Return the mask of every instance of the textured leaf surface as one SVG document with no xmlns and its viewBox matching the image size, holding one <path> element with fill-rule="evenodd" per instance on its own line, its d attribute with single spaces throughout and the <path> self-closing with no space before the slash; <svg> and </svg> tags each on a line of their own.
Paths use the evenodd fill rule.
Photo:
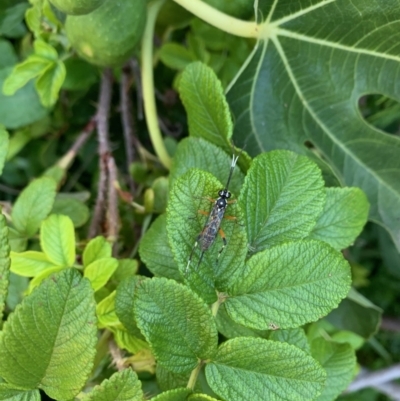
<svg viewBox="0 0 400 401">
<path fill-rule="evenodd" d="M 105 238 L 101 236 L 99 236 L 89 241 L 83 253 L 83 263 L 85 267 L 86 267 L 93 262 L 98 259 L 107 258 L 112 256 L 112 250 L 111 245 L 107 242 Z"/>
<path fill-rule="evenodd" d="M 19 389 L 17 389 L 12 386 L 7 384 L 1 383 L 0 386 L 0 400 L 3 401 L 40 401 L 41 399 L 40 394 L 38 390 L 27 391 Z"/>
<path fill-rule="evenodd" d="M 111 257 L 106 258 L 98 259 L 85 267 L 84 272 L 84 276 L 90 280 L 93 290 L 96 291 L 103 287 L 108 281 L 117 269 L 118 267 L 118 260 Z"/>
<path fill-rule="evenodd" d="M 293 328 L 318 319 L 337 307 L 339 303 L 350 291 L 351 277 L 350 267 L 341 254 L 323 242 L 312 240 L 285 243 L 256 254 L 248 261 L 242 274 L 237 280 L 228 293 L 230 295 L 225 302 L 226 309 L 231 318 L 239 324 L 258 329 Z"/>
<path fill-rule="evenodd" d="M 278 341 L 286 343 L 293 345 L 302 350 L 307 354 L 311 354 L 309 343 L 306 335 L 303 328 L 293 328 L 295 329 L 277 330 L 270 333 L 269 339 L 271 340 Z"/>
<path fill-rule="evenodd" d="M 19 253 L 15 252 L 11 252 L 11 270 L 12 272 L 25 277 L 35 277 L 49 269 L 56 267 L 54 263 L 51 262 L 43 252 L 31 251 L 28 251 Z"/>
<path fill-rule="evenodd" d="M 81 389 L 89 376 L 96 350 L 95 345 L 97 341 L 96 330 L 95 304 L 89 282 L 81 277 L 75 269 L 68 269 L 52 276 L 29 296 L 25 298 L 22 303 L 8 319 L 0 336 L 0 375 L 10 383 L 25 389 L 41 388 L 51 397 L 57 399 L 69 399 L 74 397 Z"/>
<path fill-rule="evenodd" d="M 73 223 L 69 217 L 61 215 L 51 215 L 41 224 L 40 239 L 41 247 L 44 252 L 50 261 L 54 263 L 55 265 L 68 267 L 73 265 L 75 261 L 75 235 Z"/>
<path fill-rule="evenodd" d="M 184 174 L 191 168 L 198 168 L 214 175 L 223 185 L 227 182 L 230 170 L 232 155 L 225 152 L 215 145 L 201 138 L 188 137 L 179 142 L 174 158 L 170 174 L 170 187 L 172 187 L 177 178 Z M 244 179 L 243 173 L 237 165 L 234 171 L 229 187 L 230 191 L 238 195 Z"/>
<path fill-rule="evenodd" d="M 155 220 L 145 234 L 140 242 L 139 251 L 140 256 L 148 269 L 156 276 L 160 276 L 176 280 L 177 281 L 181 281 L 182 277 L 174 260 L 170 246 L 168 242 L 166 223 L 166 214 L 162 214 Z"/>
<path fill-rule="evenodd" d="M 206 366 L 206 373 L 207 381 L 213 391 L 227 401 L 266 401 L 264 400 L 277 401 L 285 400 L 292 401 L 315 400 L 322 389 L 325 382 L 325 372 L 313 358 L 294 346 L 282 343 L 260 339 L 243 337 L 229 340 L 221 345 L 214 360 Z"/>
<path fill-rule="evenodd" d="M 244 186 L 239 198 L 239 203 L 246 216 L 246 226 L 249 244 L 254 251 L 259 251 L 285 241 L 302 239 L 309 235 L 322 211 L 325 200 L 325 194 L 321 172 L 315 163 L 304 157 L 288 151 L 275 151 L 263 154 L 254 159 L 246 177 Z"/>
<path fill-rule="evenodd" d="M 97 386 L 89 393 L 82 398 L 83 401 L 143 401 L 143 393 L 141 388 L 141 384 L 135 372 L 134 372 L 129 368 L 113 374 L 110 378 L 105 380 L 98 386 Z"/>
<path fill-rule="evenodd" d="M 398 79 L 400 55 L 397 38 L 400 13 L 397 0 L 343 0 L 287 1 L 267 1 L 267 7 L 262 11 L 267 20 L 261 28 L 263 39 L 249 58 L 246 66 L 227 96 L 236 118 L 234 138 L 238 144 L 248 141 L 247 149 L 252 156 L 271 149 L 284 148 L 304 153 L 308 151 L 304 145 L 307 141 L 311 142 L 335 170 L 344 185 L 362 187 L 371 204 L 370 218 L 387 227 L 400 250 L 400 225 L 398 205 L 400 201 L 400 182 L 398 178 L 400 171 L 400 141 L 398 137 L 384 134 L 364 122 L 358 108 L 358 99 L 366 94 L 381 93 L 400 102 L 400 87 Z"/>
<path fill-rule="evenodd" d="M 187 401 L 187 397 L 193 392 L 190 389 L 186 388 L 178 388 L 180 389 L 175 389 L 164 392 L 160 394 L 153 398 L 152 399 L 152 400 L 157 401 Z"/>
<path fill-rule="evenodd" d="M 188 116 L 189 130 L 191 136 L 203 138 L 221 147 L 227 147 L 228 140 L 232 134 L 232 122 L 229 107 L 226 101 L 221 83 L 216 76 L 212 69 L 199 62 L 195 62 L 187 66 L 183 72 L 180 80 L 179 87 L 180 95 Z"/>
<path fill-rule="evenodd" d="M 344 249 L 353 243 L 356 238 L 360 233 L 368 218 L 369 204 L 365 195 L 359 188 L 326 188 L 327 197 L 324 209 L 311 233 L 310 237 L 316 239 L 329 243 L 333 247 L 338 250 Z"/>
<path fill-rule="evenodd" d="M 317 401 L 333 401 L 342 391 L 346 389 L 354 377 L 356 365 L 356 360 L 355 353 L 350 344 L 340 344 L 333 342 L 329 342 L 322 338 L 319 338 L 312 341 L 311 348 L 312 355 L 321 365 L 325 369 L 327 376 L 325 387 L 322 393 L 317 399 Z"/>
<path fill-rule="evenodd" d="M 50 107 L 54 105 L 58 98 L 59 92 L 64 81 L 66 74 L 65 64 L 61 61 L 56 61 L 58 62 L 53 62 L 37 80 L 35 85 L 42 103 L 46 107 Z"/>
<path fill-rule="evenodd" d="M 188 401 L 218 401 L 217 399 L 212 397 L 205 394 L 193 394 L 189 396 Z"/>
<path fill-rule="evenodd" d="M 104 298 L 97 304 L 96 309 L 96 313 L 98 320 L 98 328 L 106 328 L 115 327 L 122 328 L 122 324 L 119 320 L 115 310 L 115 303 L 116 291 L 113 291 L 111 294 Z"/>
<path fill-rule="evenodd" d="M 54 202 L 56 190 L 56 185 L 55 181 L 47 177 L 43 177 L 35 180 L 28 185 L 21 193 L 14 204 L 11 215 L 13 224 L 18 231 L 29 237 L 35 234 L 41 223 L 47 216 L 51 210 Z"/>
<path fill-rule="evenodd" d="M 0 322 L 2 321 L 3 313 L 4 308 L 6 300 L 9 281 L 10 258 L 9 256 L 10 250 L 8 242 L 8 231 L 5 218 L 1 213 L 1 208 L 0 211 Z"/>
<path fill-rule="evenodd" d="M 215 197 L 224 186 L 208 173 L 193 168 L 177 180 L 171 192 L 167 212 L 167 230 L 172 252 L 182 274 L 192 289 L 196 292 L 208 303 L 216 302 L 216 288 L 221 291 L 225 290 L 227 281 L 232 278 L 238 268 L 242 268 L 247 251 L 245 229 L 242 224 L 243 219 L 237 203 L 228 205 L 225 215 L 234 216 L 238 221 L 222 220 L 221 227 L 225 234 L 227 242 L 227 246 L 221 254 L 217 262 L 218 253 L 222 246 L 222 239 L 217 235 L 214 242 L 205 253 L 199 266 L 200 252 L 199 246 L 195 249 L 189 268 L 187 269 L 189 257 L 197 238 L 202 231 L 208 217 L 201 214 L 199 210 L 209 214 L 214 204 L 205 197 Z"/>
<path fill-rule="evenodd" d="M 217 330 L 210 310 L 198 296 L 186 287 L 173 281 L 162 278 L 155 278 L 143 281 L 137 289 L 135 303 L 135 313 L 139 328 L 150 344 L 159 363 L 171 372 L 182 373 L 189 372 L 195 368 L 199 359 L 205 359 L 212 358 L 217 349 Z"/>
<path fill-rule="evenodd" d="M 0 175 L 2 173 L 7 154 L 8 150 L 9 138 L 7 131 L 0 126 Z"/>
</svg>

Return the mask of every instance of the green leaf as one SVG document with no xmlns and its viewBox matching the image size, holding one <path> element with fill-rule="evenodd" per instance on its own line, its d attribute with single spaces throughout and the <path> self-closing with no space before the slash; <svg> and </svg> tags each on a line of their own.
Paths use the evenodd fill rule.
<svg viewBox="0 0 400 401">
<path fill-rule="evenodd" d="M 110 328 L 114 335 L 114 339 L 119 348 L 125 349 L 131 353 L 135 354 L 144 349 L 149 349 L 149 345 L 141 338 L 136 337 L 130 334 L 124 330 L 117 329 L 113 327 Z"/>
<path fill-rule="evenodd" d="M 188 373 L 198 365 L 199 359 L 208 359 L 213 357 L 217 347 L 218 336 L 216 326 L 210 310 L 198 296 L 186 287 L 173 281 L 162 278 L 154 278 L 150 280 L 145 280 L 137 287 L 135 297 L 135 314 L 138 326 L 149 343 L 159 364 L 171 371 L 177 373 Z"/>
<path fill-rule="evenodd" d="M 99 386 L 95 386 L 91 392 L 82 396 L 82 401 L 143 401 L 143 393 L 141 388 L 141 384 L 135 372 L 130 369 L 125 369 L 112 375 L 109 379 L 104 380 Z"/>
<path fill-rule="evenodd" d="M 76 199 L 72 198 L 60 198 L 56 197 L 51 214 L 62 214 L 67 216 L 71 219 L 73 223 L 75 228 L 81 227 L 88 221 L 89 217 L 89 208 L 82 202 Z"/>
<path fill-rule="evenodd" d="M 229 139 L 231 138 L 233 126 L 230 111 L 226 101 L 221 83 L 216 76 L 212 69 L 200 62 L 196 62 L 187 66 L 183 72 L 179 84 L 179 90 L 181 98 L 187 112 L 190 135 L 194 137 L 200 137 L 220 147 L 229 149 Z"/>
<path fill-rule="evenodd" d="M 321 172 L 315 163 L 304 157 L 288 151 L 274 151 L 260 155 L 254 159 L 246 177 L 244 185 L 239 197 L 239 203 L 246 216 L 246 225 L 249 245 L 252 250 L 257 252 L 268 247 L 287 241 L 302 239 L 309 235 L 322 211 L 325 200 L 325 194 Z"/>
<path fill-rule="evenodd" d="M 114 274 L 113 275 L 113 280 L 120 282 L 125 279 L 128 278 L 133 277 L 137 272 L 139 267 L 139 263 L 137 260 L 131 259 L 118 259 L 118 267 Z"/>
<path fill-rule="evenodd" d="M 143 278 L 138 276 L 130 277 L 122 281 L 118 286 L 116 291 L 115 306 L 115 310 L 116 314 L 128 332 L 132 335 L 138 337 L 142 337 L 141 333 L 137 326 L 135 317 L 134 312 L 134 298 L 137 286 Z"/>
<path fill-rule="evenodd" d="M 221 183 L 226 184 L 229 176 L 232 155 L 227 155 L 222 149 L 211 143 L 201 138 L 196 138 L 190 137 L 182 140 L 179 144 L 175 153 L 172 167 L 170 173 L 170 187 L 172 188 L 177 178 L 183 175 L 191 168 L 195 167 L 213 174 Z M 241 188 L 245 177 L 239 167 L 236 167 L 229 185 L 229 190 L 238 195 Z"/>
<path fill-rule="evenodd" d="M 13 224 L 16 229 L 28 237 L 33 236 L 37 231 L 42 221 L 47 217 L 51 210 L 54 202 L 56 191 L 56 183 L 52 179 L 43 177 L 32 181 L 21 193 L 14 204 L 11 215 Z"/>
<path fill-rule="evenodd" d="M 398 206 L 400 202 L 400 183 L 398 179 L 400 168 L 400 139 L 394 135 L 386 135 L 366 123 L 358 109 L 359 99 L 366 94 L 381 93 L 400 102 L 400 89 L 397 76 L 399 69 L 400 52 L 396 38 L 400 16 L 400 11 L 397 0 L 386 1 L 383 6 L 382 0 L 331 1 L 293 2 L 279 1 L 275 3 L 268 2 L 268 10 L 262 10 L 266 20 L 258 29 L 264 34 L 228 93 L 228 99 L 235 117 L 235 128 L 234 139 L 240 144 L 247 142 L 248 153 L 253 156 L 261 152 L 279 148 L 290 149 L 300 153 L 308 153 L 310 143 L 334 169 L 343 185 L 360 187 L 367 195 L 371 205 L 370 219 L 388 228 L 400 251 L 400 221 L 398 217 Z"/>
<path fill-rule="evenodd" d="M 339 329 L 352 331 L 365 339 L 371 338 L 378 330 L 381 324 L 382 310 L 352 288 L 349 293 L 346 299 L 341 302 L 338 308 L 334 310 L 327 316 L 327 320 L 332 324 Z"/>
<path fill-rule="evenodd" d="M 94 66 L 88 63 L 81 59 L 77 58 L 68 58 L 64 63 L 66 70 L 66 76 L 62 86 L 62 88 L 67 90 L 74 91 L 81 91 L 87 89 L 96 82 L 99 78 L 99 70 Z"/>
<path fill-rule="evenodd" d="M 7 155 L 9 143 L 9 138 L 8 133 L 0 124 L 0 176 L 2 173 L 4 165 Z"/>
<path fill-rule="evenodd" d="M 241 274 L 228 292 L 229 296 L 224 303 L 228 313 L 235 322 L 252 328 L 261 329 L 293 328 L 317 320 L 338 306 L 339 302 L 348 294 L 351 283 L 351 272 L 348 263 L 341 254 L 323 242 L 311 240 L 284 243 L 256 254 L 249 260 Z"/>
<path fill-rule="evenodd" d="M 179 281 L 183 280 L 179 272 L 178 267 L 173 258 L 172 252 L 168 240 L 166 226 L 166 215 L 162 214 L 155 220 L 146 232 L 140 242 L 139 249 L 140 258 L 145 263 L 147 268 L 156 276 L 161 276 Z"/>
<path fill-rule="evenodd" d="M 302 350 L 306 353 L 310 355 L 311 353 L 309 343 L 306 334 L 302 328 L 293 328 L 295 329 L 280 330 L 272 331 L 269 337 L 269 340 L 278 341 L 286 343 L 293 345 Z"/>
<path fill-rule="evenodd" d="M 118 267 L 118 263 L 117 259 L 110 257 L 98 259 L 93 262 L 84 268 L 84 276 L 90 280 L 93 290 L 97 291 L 101 288 L 107 283 Z"/>
<path fill-rule="evenodd" d="M 8 230 L 5 218 L 0 209 L 0 322 L 2 322 L 4 308 L 6 301 L 8 289 L 9 281 L 10 259 L 9 255 L 10 251 L 8 240 Z"/>
<path fill-rule="evenodd" d="M 121 328 L 123 326 L 119 320 L 117 314 L 116 316 L 115 303 L 116 291 L 113 291 L 110 295 L 104 298 L 101 302 L 97 304 L 96 309 L 96 313 L 98 320 L 98 327 L 101 328 L 117 327 Z"/>
<path fill-rule="evenodd" d="M 26 29 L 23 23 L 24 13 L 28 5 L 24 2 L 16 3 L 12 1 L 2 14 L 0 20 L 0 34 L 12 38 L 19 38 L 25 35 Z"/>
<path fill-rule="evenodd" d="M 41 399 L 40 395 L 39 390 L 35 390 L 27 391 L 15 388 L 14 386 L 2 383 L 0 385 L 0 400 L 3 401 L 40 401 Z"/>
<path fill-rule="evenodd" d="M 181 387 L 186 387 L 190 377 L 190 373 L 185 374 L 181 374 L 173 373 L 162 367 L 161 365 L 157 364 L 156 369 L 157 384 L 162 391 L 172 390 L 173 389 L 177 389 Z M 197 384 L 200 382 L 198 381 L 195 383 Z"/>
<path fill-rule="evenodd" d="M 56 264 L 54 265 L 67 267 L 72 266 L 75 262 L 75 235 L 73 223 L 69 217 L 61 215 L 52 214 L 47 219 L 42 222 L 40 234 L 40 241 L 42 249 L 50 261 Z"/>
<path fill-rule="evenodd" d="M 170 68 L 178 70 L 182 70 L 189 64 L 195 60 L 195 56 L 186 48 L 180 44 L 174 43 L 169 42 L 162 45 L 159 51 L 159 55 L 160 59 L 164 64 Z"/>
<path fill-rule="evenodd" d="M 30 82 L 12 96 L 8 96 L 4 95 L 1 89 L 6 78 L 10 75 L 12 68 L 8 67 L 0 70 L 0 121 L 6 128 L 13 129 L 25 126 L 40 120 L 47 115 L 48 112 L 40 103 L 38 95 L 34 87 L 33 82 Z"/>
<path fill-rule="evenodd" d="M 35 54 L 43 58 L 45 58 L 51 61 L 57 61 L 58 59 L 58 54 L 55 48 L 50 45 L 42 40 L 35 40 L 34 43 L 34 48 Z"/>
<path fill-rule="evenodd" d="M 107 242 L 105 238 L 101 236 L 98 236 L 91 240 L 87 244 L 83 253 L 83 263 L 85 267 L 86 267 L 95 261 L 104 258 L 108 258 L 112 256 L 112 250 L 111 245 Z"/>
<path fill-rule="evenodd" d="M 283 343 L 254 338 L 241 337 L 227 341 L 221 345 L 214 360 L 206 366 L 206 375 L 207 381 L 213 391 L 226 401 L 246 401 L 250 399 L 254 401 L 282 401 L 315 400 L 322 389 L 325 382 L 325 372 L 313 358 L 294 346 Z"/>
<path fill-rule="evenodd" d="M 60 271 L 64 270 L 64 267 L 57 266 L 55 267 L 50 267 L 40 273 L 31 280 L 30 279 L 29 286 L 27 292 L 29 294 L 37 287 L 46 279 L 51 275 Z"/>
<path fill-rule="evenodd" d="M 31 80 L 42 74 L 52 63 L 48 60 L 37 55 L 32 55 L 22 63 L 16 65 L 13 69 L 11 74 L 8 76 L 3 85 L 3 93 L 6 95 L 13 95 L 18 90 L 23 87 Z"/>
<path fill-rule="evenodd" d="M 334 342 L 328 341 L 322 338 L 318 338 L 311 343 L 311 349 L 312 355 L 321 365 L 325 369 L 327 376 L 325 387 L 322 393 L 317 399 L 317 401 L 334 401 L 340 393 L 347 388 L 354 376 L 356 367 L 356 360 L 355 353 L 350 344 L 338 344 Z"/>
<path fill-rule="evenodd" d="M 160 394 L 153 398 L 151 399 L 154 401 L 187 401 L 188 397 L 192 392 L 193 391 L 187 388 L 179 388 L 177 389 L 169 390 Z"/>
<path fill-rule="evenodd" d="M 54 263 L 48 259 L 48 257 L 43 252 L 31 251 L 24 252 L 10 252 L 11 260 L 11 265 L 10 270 L 14 273 L 26 277 L 33 277 L 37 276 L 43 272 L 56 267 Z"/>
<path fill-rule="evenodd" d="M 32 389 L 39 388 L 45 391 L 48 396 L 55 399 L 70 399 L 77 395 L 87 380 L 91 371 L 96 350 L 95 346 L 97 341 L 95 307 L 92 290 L 88 281 L 82 278 L 75 269 L 67 269 L 51 277 L 29 296 L 25 298 L 20 306 L 8 318 L 0 335 L 0 375 L 10 383 L 23 389 Z"/>
<path fill-rule="evenodd" d="M 361 231 L 367 221 L 369 208 L 368 200 L 363 192 L 357 188 L 326 188 L 326 202 L 323 211 L 311 233 L 310 238 L 321 240 L 326 242 L 336 249 L 340 250 L 345 248 L 352 244 Z"/>
<path fill-rule="evenodd" d="M 199 212 L 200 211 L 208 215 L 215 204 L 206 197 L 215 197 L 224 186 L 208 173 L 193 168 L 177 179 L 170 195 L 170 199 L 167 210 L 167 232 L 172 252 L 182 275 L 193 290 L 199 294 L 207 303 L 214 303 L 217 298 L 216 290 L 225 291 L 228 280 L 233 278 L 237 270 L 241 270 L 247 253 L 247 241 L 241 213 L 237 203 L 229 205 L 225 214 L 235 217 L 237 221 L 222 220 L 221 227 L 225 234 L 227 242 L 227 246 L 218 258 L 219 252 L 223 244 L 222 240 L 217 235 L 213 243 L 205 253 L 199 266 L 201 252 L 199 247 L 195 247 L 189 267 L 188 263 L 191 252 L 199 235 L 203 230 L 208 218 Z"/>
<path fill-rule="evenodd" d="M 35 86 L 37 90 L 42 104 L 46 107 L 50 107 L 54 105 L 58 99 L 59 92 L 64 81 L 66 74 L 66 70 L 64 65 L 62 61 L 53 62 L 40 76 L 37 80 Z"/>
<path fill-rule="evenodd" d="M 0 39 L 0 54 L 2 54 L 2 57 L 0 61 L 0 69 L 1 69 L 5 67 L 9 67 L 15 65 L 18 61 L 15 51 L 10 41 L 4 40 L 5 39 Z"/>
<path fill-rule="evenodd" d="M 190 395 L 187 401 L 218 401 L 217 399 L 212 397 L 205 394 L 201 394 L 197 393 L 198 394 L 194 394 Z"/>
</svg>

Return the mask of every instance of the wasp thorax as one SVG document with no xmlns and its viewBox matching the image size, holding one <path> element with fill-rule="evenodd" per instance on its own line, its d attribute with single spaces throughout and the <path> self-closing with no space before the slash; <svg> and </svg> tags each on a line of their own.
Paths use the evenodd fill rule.
<svg viewBox="0 0 400 401">
<path fill-rule="evenodd" d="M 216 201 L 218 202 L 216 202 L 218 207 L 221 208 L 225 208 L 227 205 L 227 200 L 226 202 L 225 198 L 221 198 Z"/>
</svg>

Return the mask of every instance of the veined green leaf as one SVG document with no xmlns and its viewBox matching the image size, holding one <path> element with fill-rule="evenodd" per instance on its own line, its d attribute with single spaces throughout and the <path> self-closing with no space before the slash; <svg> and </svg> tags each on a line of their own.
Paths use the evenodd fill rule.
<svg viewBox="0 0 400 401">
<path fill-rule="evenodd" d="M 207 303 L 213 303 L 217 300 L 216 289 L 223 292 L 227 287 L 227 282 L 234 277 L 237 270 L 242 269 L 247 252 L 247 242 L 245 230 L 242 223 L 243 218 L 237 203 L 229 204 L 225 215 L 237 219 L 233 221 L 222 220 L 221 227 L 225 234 L 227 242 L 227 246 L 218 258 L 219 252 L 223 244 L 222 240 L 217 235 L 213 243 L 205 253 L 200 264 L 199 263 L 201 252 L 199 247 L 195 248 L 192 257 L 190 267 L 188 263 L 191 252 L 199 235 L 203 230 L 215 202 L 208 197 L 218 197 L 218 193 L 224 186 L 208 173 L 196 169 L 192 169 L 177 179 L 170 195 L 170 199 L 167 210 L 167 232 L 172 252 L 182 275 L 193 291 L 197 292 Z"/>
<path fill-rule="evenodd" d="M 344 390 L 345 390 L 352 380 L 355 373 L 356 361 L 355 353 L 350 344 L 340 344 L 326 340 L 322 338 L 318 338 L 311 342 L 311 351 L 312 355 L 321 365 L 325 369 L 327 376 L 325 387 L 322 393 L 317 399 L 317 401 L 329 401 L 336 400 L 337 396 Z"/>
<path fill-rule="evenodd" d="M 0 400 L 3 401 L 40 401 L 41 399 L 40 395 L 39 390 L 35 390 L 27 391 L 18 389 L 11 385 L 3 383 L 0 383 Z"/>
<path fill-rule="evenodd" d="M 80 391 L 89 376 L 96 350 L 95 346 L 97 341 L 96 330 L 95 304 L 89 282 L 81 277 L 75 269 L 66 269 L 47 280 L 29 296 L 25 298 L 15 312 L 9 316 L 0 335 L 0 375 L 11 384 L 24 389 L 42 388 L 52 399 L 71 399 Z"/>
<path fill-rule="evenodd" d="M 115 303 L 116 291 L 113 291 L 110 295 L 101 300 L 96 307 L 96 312 L 98 320 L 98 328 L 104 328 L 115 327 L 122 328 L 122 324 L 119 320 L 115 310 Z"/>
<path fill-rule="evenodd" d="M 55 181 L 49 178 L 44 177 L 32 181 L 21 193 L 14 204 L 11 215 L 14 226 L 19 232 L 29 237 L 33 236 L 37 231 L 41 223 L 51 211 L 54 202 L 56 191 L 56 185 Z"/>
<path fill-rule="evenodd" d="M 286 343 L 293 345 L 302 350 L 306 353 L 310 355 L 311 354 L 310 347 L 308 340 L 303 328 L 295 328 L 293 329 L 280 330 L 272 331 L 268 339 L 271 340 L 278 341 Z"/>
<path fill-rule="evenodd" d="M 10 270 L 14 273 L 26 277 L 34 277 L 49 269 L 51 269 L 57 266 L 51 261 L 48 258 L 43 252 L 31 251 L 24 252 L 11 252 L 10 256 L 11 258 L 11 265 Z"/>
<path fill-rule="evenodd" d="M 288 151 L 274 151 L 260 155 L 254 159 L 246 177 L 242 192 L 239 197 L 239 203 L 246 216 L 246 225 L 249 244 L 252 251 L 259 251 L 282 242 L 301 239 L 309 235 L 316 223 L 318 218 L 322 211 L 325 200 L 325 192 L 321 172 L 315 163 L 307 158 Z"/>
<path fill-rule="evenodd" d="M 326 188 L 327 197 L 324 209 L 311 233 L 310 238 L 317 239 L 328 243 L 337 250 L 343 249 L 351 245 L 360 233 L 368 218 L 369 204 L 365 195 L 359 188 Z"/>
<path fill-rule="evenodd" d="M 182 70 L 189 64 L 195 61 L 195 55 L 191 52 L 185 47 L 179 44 L 169 42 L 162 45 L 160 49 L 159 54 L 160 59 L 164 64 L 170 68 L 178 70 Z"/>
<path fill-rule="evenodd" d="M 7 296 L 7 292 L 9 283 L 10 257 L 9 258 L 10 249 L 8 241 L 8 231 L 5 218 L 1 212 L 0 208 L 0 322 L 2 321 L 4 308 Z"/>
<path fill-rule="evenodd" d="M 311 143 L 336 172 L 344 185 L 360 187 L 366 193 L 371 205 L 370 219 L 386 226 L 400 250 L 400 223 L 398 211 L 400 200 L 400 182 L 398 178 L 400 170 L 400 139 L 393 135 L 386 135 L 366 123 L 358 109 L 358 100 L 366 94 L 381 93 L 400 102 L 400 89 L 397 78 L 400 67 L 400 51 L 396 39 L 400 17 L 400 11 L 397 0 L 355 0 L 317 1 L 282 1 L 268 2 L 268 9 L 264 10 L 265 21 L 259 28 L 261 39 L 228 93 L 228 99 L 235 117 L 235 127 L 234 140 L 239 144 L 247 143 L 248 152 L 253 156 L 261 152 L 279 148 L 290 149 L 300 153 L 308 153 L 308 148 L 304 144 Z"/>
<path fill-rule="evenodd" d="M 217 399 L 212 397 L 205 394 L 202 394 L 197 393 L 190 395 L 187 401 L 218 401 Z"/>
<path fill-rule="evenodd" d="M 44 107 L 50 107 L 54 105 L 58 99 L 58 95 L 62 85 L 65 79 L 66 73 L 65 65 L 62 61 L 58 61 L 52 63 L 39 77 L 36 82 L 35 86 L 38 92 L 41 102 Z"/>
<path fill-rule="evenodd" d="M 118 260 L 111 257 L 106 258 L 98 259 L 85 267 L 84 272 L 84 276 L 90 280 L 93 290 L 96 291 L 103 287 L 108 281 L 116 270 L 118 266 Z"/>
<path fill-rule="evenodd" d="M 211 68 L 200 62 L 196 62 L 187 66 L 183 72 L 179 84 L 180 95 L 188 116 L 189 131 L 191 136 L 203 138 L 223 148 L 228 149 L 230 148 L 229 140 L 232 134 L 232 121 L 230 112 L 221 83 Z"/>
<path fill-rule="evenodd" d="M 27 292 L 29 294 L 37 287 L 42 283 L 42 281 L 49 277 L 49 276 L 53 274 L 61 271 L 65 269 L 64 267 L 56 266 L 55 267 L 51 267 L 47 268 L 37 275 L 31 280 L 30 280 Z"/>
<path fill-rule="evenodd" d="M 94 387 L 94 389 L 83 397 L 82 401 L 143 401 L 143 393 L 141 388 L 141 384 L 135 372 L 131 369 L 126 369 L 112 375 L 109 379 L 104 380 L 99 386 Z"/>
<path fill-rule="evenodd" d="M 166 227 L 166 214 L 162 214 L 155 220 L 145 234 L 140 242 L 139 249 L 139 253 L 142 260 L 146 265 L 147 268 L 156 276 L 160 276 L 180 281 L 182 280 L 178 267 L 173 257 L 170 245 L 169 246 Z"/>
<path fill-rule="evenodd" d="M 56 197 L 51 214 L 62 214 L 68 216 L 72 221 L 75 227 L 80 227 L 84 225 L 88 221 L 89 217 L 89 208 L 82 202 L 77 199 L 73 198 L 60 198 Z"/>
<path fill-rule="evenodd" d="M 9 138 L 8 132 L 0 125 L 0 176 L 2 173 L 4 165 L 7 155 L 8 152 Z"/>
<path fill-rule="evenodd" d="M 112 250 L 111 245 L 107 242 L 105 238 L 101 236 L 98 236 L 91 240 L 87 244 L 83 253 L 83 263 L 85 267 L 86 267 L 96 260 L 104 258 L 108 258 L 112 256 Z"/>
<path fill-rule="evenodd" d="M 139 328 L 149 343 L 159 364 L 172 372 L 181 373 L 189 372 L 197 366 L 200 359 L 211 359 L 216 351 L 218 338 L 215 323 L 210 310 L 198 296 L 186 287 L 173 281 L 162 278 L 154 278 L 150 280 L 143 280 L 136 290 L 135 301 L 135 314 Z"/>
<path fill-rule="evenodd" d="M 124 330 L 113 327 L 110 328 L 114 335 L 114 339 L 119 348 L 125 349 L 131 353 L 135 354 L 142 350 L 146 350 L 150 348 L 147 342 L 141 338 L 136 337 Z"/>
<path fill-rule="evenodd" d="M 256 338 L 241 337 L 224 342 L 220 347 L 217 354 L 213 361 L 206 366 L 206 373 L 207 381 L 213 391 L 227 401 L 282 401 L 315 400 L 321 391 L 325 382 L 325 372 L 313 358 L 294 346 L 288 344 Z"/>
<path fill-rule="evenodd" d="M 112 278 L 115 283 L 115 281 L 118 283 L 127 278 L 133 277 L 137 272 L 139 265 L 138 261 L 134 259 L 118 259 L 118 267 L 117 269 L 114 273 Z"/>
<path fill-rule="evenodd" d="M 341 254 L 323 242 L 312 240 L 301 241 L 284 243 L 256 254 L 248 261 L 241 275 L 237 277 L 235 282 L 228 292 L 229 296 L 224 303 L 230 317 L 238 323 L 252 328 L 261 329 L 293 328 L 318 319 L 325 315 L 338 306 L 339 302 L 347 295 L 350 289 L 351 279 L 350 266 Z"/>
<path fill-rule="evenodd" d="M 42 222 L 40 234 L 40 241 L 42 249 L 50 261 L 59 266 L 69 267 L 73 265 L 75 261 L 75 235 L 73 223 L 70 218 L 66 216 L 52 214 L 47 219 Z"/>
<path fill-rule="evenodd" d="M 158 395 L 151 400 L 156 401 L 187 401 L 188 397 L 192 392 L 193 391 L 187 388 L 179 388 L 177 389 L 169 390 Z"/>
<path fill-rule="evenodd" d="M 185 387 L 188 383 L 190 376 L 191 372 L 184 374 L 179 374 L 171 372 L 163 367 L 159 364 L 157 364 L 156 369 L 156 373 L 157 381 L 158 385 L 162 391 L 164 391 L 181 388 L 181 387 Z M 197 381 L 197 386 L 200 381 Z"/>
<path fill-rule="evenodd" d="M 58 57 L 58 54 L 55 48 L 50 45 L 42 40 L 35 40 L 34 43 L 34 48 L 35 54 L 36 54 L 44 58 L 46 58 L 52 61 L 57 61 Z"/>
</svg>

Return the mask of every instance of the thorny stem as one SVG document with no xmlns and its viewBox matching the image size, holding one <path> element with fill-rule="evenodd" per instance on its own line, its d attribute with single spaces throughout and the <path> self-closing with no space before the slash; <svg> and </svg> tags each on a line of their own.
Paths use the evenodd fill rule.
<svg viewBox="0 0 400 401">
<path fill-rule="evenodd" d="M 174 0 L 175 2 L 183 7 L 199 18 L 223 31 L 237 36 L 249 38 L 258 38 L 260 34 L 260 27 L 255 21 L 244 21 L 230 16 L 220 11 L 200 0 Z"/>
<path fill-rule="evenodd" d="M 187 387 L 188 388 L 192 390 L 194 389 L 196 382 L 203 365 L 203 361 L 199 361 L 199 363 L 196 368 L 192 371 L 188 382 Z"/>
<path fill-rule="evenodd" d="M 117 170 L 114 157 L 111 154 L 108 159 L 108 175 L 109 173 L 108 182 L 108 203 L 107 207 L 108 211 L 106 218 L 107 218 L 107 239 L 110 243 L 115 245 L 117 240 L 119 223 L 118 204 L 118 196 L 116 186 L 118 185 L 117 176 Z M 114 245 L 113 250 L 113 256 L 117 256 L 115 254 L 116 250 Z"/>
<path fill-rule="evenodd" d="M 161 7 L 164 4 L 165 0 L 159 0 L 149 4 L 148 9 L 147 22 L 142 41 L 142 66 L 141 71 L 142 75 L 143 95 L 145 115 L 150 136 L 154 149 L 162 164 L 168 169 L 171 167 L 171 160 L 164 145 L 160 129 L 158 125 L 158 120 L 155 99 L 155 95 L 153 75 L 153 37 L 156 18 Z"/>
</svg>

